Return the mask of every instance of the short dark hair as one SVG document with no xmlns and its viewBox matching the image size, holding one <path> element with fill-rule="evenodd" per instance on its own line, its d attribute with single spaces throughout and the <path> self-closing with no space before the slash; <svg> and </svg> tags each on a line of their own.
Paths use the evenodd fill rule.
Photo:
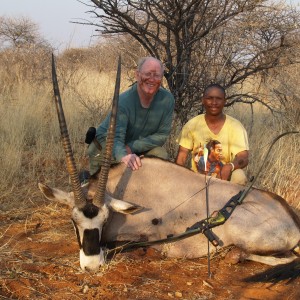
<svg viewBox="0 0 300 300">
<path fill-rule="evenodd" d="M 203 96 L 205 96 L 207 93 L 209 89 L 213 88 L 217 88 L 224 94 L 224 98 L 226 97 L 226 93 L 225 88 L 221 85 L 217 83 L 212 83 L 207 86 L 205 88 L 203 92 Z"/>
</svg>

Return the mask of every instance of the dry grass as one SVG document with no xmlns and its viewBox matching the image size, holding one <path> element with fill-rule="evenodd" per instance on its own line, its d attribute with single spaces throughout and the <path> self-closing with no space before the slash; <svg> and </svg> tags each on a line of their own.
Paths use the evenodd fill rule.
<svg viewBox="0 0 300 300">
<path fill-rule="evenodd" d="M 26 76 L 21 76 L 20 71 L 25 67 L 14 66 L 19 76 L 14 76 L 12 69 L 8 74 L 6 68 L 0 70 L 0 78 L 5 78 L 5 84 L 11 88 L 3 89 L 0 93 L 1 108 L 0 113 L 0 209 L 4 211 L 21 207 L 35 206 L 42 201 L 36 185 L 40 181 L 60 186 L 68 186 L 68 178 L 64 165 L 64 157 L 61 146 L 55 109 L 52 102 L 53 96 L 52 85 L 49 74 L 41 81 L 35 81 L 34 76 L 30 76 L 30 80 L 26 80 Z M 95 70 L 88 71 L 85 66 L 73 68 L 71 64 L 64 64 L 58 60 L 58 72 L 61 94 L 76 161 L 79 169 L 87 166 L 86 153 L 86 146 L 84 142 L 86 130 L 91 126 L 97 126 L 104 117 L 109 109 L 114 87 L 115 72 L 100 73 Z M 299 163 L 299 135 L 284 137 L 275 145 L 272 152 L 266 160 L 264 169 L 257 182 L 259 186 L 281 195 L 296 208 L 300 207 L 299 194 L 300 171 L 298 167 Z M 280 107 L 284 113 L 273 115 L 257 106 L 254 109 L 254 119 L 252 119 L 250 109 L 241 106 L 237 106 L 227 112 L 242 121 L 250 134 L 251 160 L 248 170 L 248 175 L 255 175 L 264 158 L 271 141 L 279 134 L 287 130 L 287 123 L 294 124 L 294 128 L 299 130 L 299 125 L 288 118 L 296 118 L 298 114 L 291 115 L 286 114 L 286 107 Z M 166 146 L 173 158 L 176 154 L 177 148 L 175 140 L 177 134 L 174 128 Z M 125 90 L 132 83 L 123 76 L 121 90 Z M 295 91 L 299 93 L 299 89 L 295 84 Z M 44 65 L 39 72 L 44 71 Z M 273 94 L 268 90 L 269 95 Z"/>
<path fill-rule="evenodd" d="M 29 203 L 27 198 L 36 200 L 37 182 L 44 181 L 62 185 L 68 182 L 64 166 L 64 156 L 61 145 L 56 112 L 53 103 L 52 81 L 47 81 L 42 84 L 29 82 L 25 80 L 17 83 L 12 94 L 0 94 L 1 107 L 0 114 L 0 159 L 1 163 L 0 176 L 0 209 L 4 210 L 11 209 L 24 203 L 24 207 L 35 203 Z M 62 99 L 74 153 L 78 168 L 85 167 L 86 146 L 84 142 L 86 130 L 91 126 L 97 126 L 104 117 L 110 107 L 114 89 L 115 73 L 109 74 L 99 74 L 94 71 L 89 74 L 84 69 L 71 73 L 66 71 L 62 72 L 58 67 L 58 74 Z M 121 90 L 127 89 L 129 81 L 123 80 Z"/>
<path fill-rule="evenodd" d="M 299 210 L 300 206 L 300 180 L 299 182 L 300 174 L 299 168 L 300 160 L 300 156 L 297 150 L 300 146 L 299 134 L 294 134 L 286 135 L 276 142 L 268 156 L 266 155 L 274 139 L 282 133 L 296 129 L 290 129 L 282 127 L 282 120 L 259 106 L 254 106 L 253 122 L 251 115 L 250 110 L 240 105 L 228 111 L 229 114 L 239 119 L 245 126 L 249 133 L 250 153 L 250 162 L 247 171 L 248 177 L 257 176 L 255 185 L 260 188 L 273 192 L 283 197 L 292 205 Z M 258 176 L 257 172 L 263 163 L 263 170 Z"/>
</svg>

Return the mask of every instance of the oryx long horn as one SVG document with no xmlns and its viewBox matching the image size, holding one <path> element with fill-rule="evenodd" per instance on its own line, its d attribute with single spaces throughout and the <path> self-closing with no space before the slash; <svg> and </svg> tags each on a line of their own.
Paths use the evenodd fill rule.
<svg viewBox="0 0 300 300">
<path fill-rule="evenodd" d="M 104 161 L 101 167 L 97 189 L 94 198 L 94 204 L 100 207 L 104 204 L 104 200 L 107 181 L 108 179 L 108 175 L 111 163 L 112 152 L 114 140 L 116 123 L 119 95 L 120 88 L 121 66 L 121 57 L 119 57 L 118 64 L 116 79 L 114 95 L 113 100 L 109 126 L 106 141 L 106 145 Z"/>
<path fill-rule="evenodd" d="M 73 192 L 74 192 L 75 204 L 76 207 L 81 208 L 85 206 L 86 202 L 80 183 L 76 166 L 73 154 L 70 140 L 64 114 L 59 89 L 56 72 L 55 61 L 53 53 L 52 55 L 52 78 L 54 91 L 55 101 L 58 117 L 61 135 L 62 142 L 66 157 L 66 163 L 68 172 L 70 176 L 72 188 Z"/>
</svg>

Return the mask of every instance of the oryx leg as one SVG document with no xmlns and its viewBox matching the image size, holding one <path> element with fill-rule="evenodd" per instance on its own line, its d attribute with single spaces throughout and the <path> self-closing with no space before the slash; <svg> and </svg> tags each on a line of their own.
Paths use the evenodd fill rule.
<svg viewBox="0 0 300 300">
<path fill-rule="evenodd" d="M 267 265 L 274 266 L 278 265 L 283 264 L 289 263 L 293 261 L 298 257 L 294 255 L 292 255 L 289 257 L 280 257 L 266 256 L 262 256 L 253 254 L 249 254 L 246 259 L 249 260 L 262 263 Z"/>
<path fill-rule="evenodd" d="M 249 254 L 237 247 L 235 247 L 232 249 L 226 254 L 225 259 L 228 263 L 232 264 L 236 264 L 243 261 L 248 260 L 257 262 L 262 263 L 268 265 L 275 266 L 281 264 L 285 264 L 291 262 L 297 258 L 297 256 L 291 253 L 289 256 L 283 257 L 265 256 L 254 254 Z"/>
</svg>

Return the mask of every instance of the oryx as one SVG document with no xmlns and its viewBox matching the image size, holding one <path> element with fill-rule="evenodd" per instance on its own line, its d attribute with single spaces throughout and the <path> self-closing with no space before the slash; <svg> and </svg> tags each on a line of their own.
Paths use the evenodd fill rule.
<svg viewBox="0 0 300 300">
<path fill-rule="evenodd" d="M 147 240 L 152 241 L 164 238 L 170 234 L 178 234 L 185 232 L 186 228 L 206 217 L 205 200 L 207 180 L 204 175 L 199 174 L 170 162 L 155 158 L 143 158 L 142 162 L 143 166 L 137 171 L 132 171 L 123 164 L 118 164 L 111 167 L 107 161 L 102 168 L 99 180 L 90 180 L 89 186 L 81 187 L 72 153 L 59 95 L 58 86 L 56 81 L 56 99 L 61 130 L 73 192 L 69 193 L 40 184 L 40 189 L 47 198 L 69 205 L 72 209 L 72 219 L 80 246 L 80 264 L 82 269 L 96 271 L 104 261 L 102 246 L 107 243 L 118 241 L 122 242 Z M 277 195 L 253 188 L 249 193 L 243 203 L 237 207 L 225 224 L 214 229 L 214 235 L 219 242 L 220 246 L 234 245 L 244 250 L 247 254 L 247 258 L 273 265 L 287 261 L 270 256 L 285 253 L 297 248 L 300 238 L 300 220 L 285 201 Z M 179 241 L 155 246 L 163 251 L 166 256 L 194 258 L 207 254 L 207 244 L 206 239 L 201 233 Z M 208 184 L 208 191 L 211 211 L 220 210 L 230 198 L 241 190 L 241 186 L 225 181 L 209 177 Z M 120 77 L 120 71 L 118 71 L 114 102 L 117 102 L 118 89 Z M 107 145 L 111 147 L 113 138 L 108 136 Z M 115 116 L 112 112 L 111 121 L 115 123 Z M 292 255 L 288 260 L 295 259 Z M 113 132 L 114 124 L 110 126 Z M 53 60 L 53 73 L 55 71 Z"/>
</svg>

